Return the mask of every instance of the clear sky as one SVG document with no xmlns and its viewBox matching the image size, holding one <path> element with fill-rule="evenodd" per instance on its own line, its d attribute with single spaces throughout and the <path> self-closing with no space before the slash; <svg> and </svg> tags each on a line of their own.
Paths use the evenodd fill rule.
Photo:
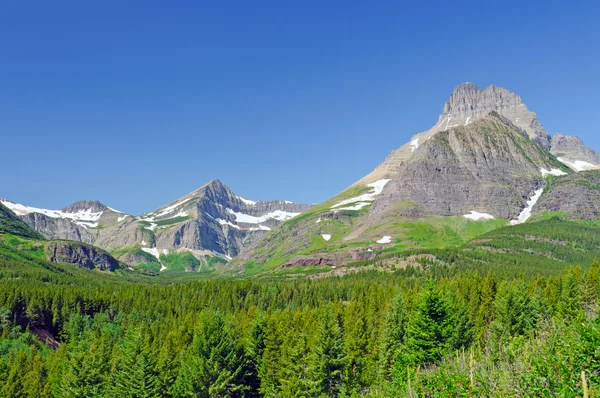
<svg viewBox="0 0 600 398">
<path fill-rule="evenodd" d="M 548 131 L 578 135 L 591 147 L 600 151 L 600 30 L 598 2 L 532 1 L 473 2 L 231 1 L 8 1 L 0 6 L 0 197 L 39 207 L 61 208 L 78 199 L 97 199 L 114 208 L 135 214 L 152 210 L 218 177 L 240 195 L 256 200 L 281 199 L 312 203 L 326 200 L 372 170 L 391 151 L 434 124 L 453 87 L 467 80 L 483 87 L 493 83 L 520 94 Z"/>
</svg>

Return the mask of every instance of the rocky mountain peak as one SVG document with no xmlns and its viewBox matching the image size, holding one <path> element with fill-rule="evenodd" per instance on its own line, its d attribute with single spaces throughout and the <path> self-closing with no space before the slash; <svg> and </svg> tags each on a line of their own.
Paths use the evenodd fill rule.
<svg viewBox="0 0 600 398">
<path fill-rule="evenodd" d="M 575 136 L 569 136 L 561 134 L 555 134 L 552 139 L 551 144 L 551 153 L 573 168 L 577 171 L 587 170 L 593 168 L 597 168 L 600 163 L 600 153 L 597 152 L 586 146 L 582 140 Z M 580 167 L 576 167 L 578 163 Z"/>
<path fill-rule="evenodd" d="M 89 211 L 93 213 L 99 213 L 109 208 L 97 200 L 93 201 L 89 200 L 80 200 L 62 209 L 63 212 L 68 213 L 76 213 L 82 211 Z"/>
<path fill-rule="evenodd" d="M 521 129 L 526 131 L 529 137 L 545 149 L 549 151 L 551 136 L 539 122 L 535 113 L 530 111 L 523 102 L 520 96 L 504 88 L 492 85 L 483 89 L 471 83 L 463 83 L 455 88 L 449 99 L 445 104 L 434 130 L 441 131 L 460 125 L 466 125 L 486 115 L 491 111 L 495 111 L 508 119 Z"/>
</svg>

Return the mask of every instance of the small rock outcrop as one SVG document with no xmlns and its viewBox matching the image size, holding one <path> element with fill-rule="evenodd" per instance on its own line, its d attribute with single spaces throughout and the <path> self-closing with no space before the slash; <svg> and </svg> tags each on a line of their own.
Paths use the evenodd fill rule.
<svg viewBox="0 0 600 398">
<path fill-rule="evenodd" d="M 113 271 L 119 268 L 118 261 L 105 251 L 94 247 L 75 242 L 63 241 L 50 241 L 46 248 L 48 261 L 58 263 L 66 263 L 75 265 L 82 268 L 91 269 L 98 269 L 104 271 Z"/>
</svg>

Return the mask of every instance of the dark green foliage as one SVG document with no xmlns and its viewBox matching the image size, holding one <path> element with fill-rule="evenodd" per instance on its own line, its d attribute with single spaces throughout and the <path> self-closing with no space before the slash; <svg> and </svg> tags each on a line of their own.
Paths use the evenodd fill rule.
<svg viewBox="0 0 600 398">
<path fill-rule="evenodd" d="M 450 352 L 452 348 L 460 343 L 456 334 L 457 324 L 449 304 L 441 291 L 430 285 L 421 295 L 417 303 L 415 311 L 412 315 L 407 329 L 406 344 L 402 354 L 406 363 L 413 364 L 432 364 L 439 361 Z"/>
<path fill-rule="evenodd" d="M 326 312 L 325 317 L 321 325 L 317 334 L 317 340 L 314 353 L 313 364 L 314 379 L 317 383 L 316 387 L 318 391 L 329 397 L 337 397 L 342 387 L 346 364 L 346 355 L 344 349 L 344 341 L 342 332 L 335 314 L 331 312 Z"/>
<path fill-rule="evenodd" d="M 581 396 L 580 373 L 585 370 L 594 397 L 600 385 L 600 325 L 597 319 L 600 267 L 593 259 L 579 267 L 556 266 L 548 260 L 546 272 L 538 273 L 538 262 L 528 268 L 524 254 L 511 271 L 502 256 L 494 270 L 471 261 L 458 250 L 437 252 L 437 260 L 424 259 L 422 269 L 415 267 L 389 272 L 368 271 L 340 278 L 280 280 L 228 280 L 176 283 L 163 276 L 156 279 L 122 271 L 110 275 L 47 262 L 29 253 L 0 242 L 0 395 L 33 397 L 118 396 L 232 396 L 434 396 Z M 514 238 L 508 231 L 494 235 L 499 246 Z M 595 237 L 587 237 L 573 251 L 585 252 Z M 540 237 L 540 228 L 528 227 L 514 231 Z M 494 254 L 485 250 L 480 258 L 493 265 Z"/>
<path fill-rule="evenodd" d="M 175 395 L 185 397 L 205 397 L 241 395 L 248 388 L 243 383 L 245 376 L 245 360 L 242 346 L 239 340 L 235 338 L 234 330 L 230 322 L 225 320 L 221 313 L 204 313 L 194 331 L 192 342 L 183 354 L 180 370 L 175 386 Z"/>
</svg>

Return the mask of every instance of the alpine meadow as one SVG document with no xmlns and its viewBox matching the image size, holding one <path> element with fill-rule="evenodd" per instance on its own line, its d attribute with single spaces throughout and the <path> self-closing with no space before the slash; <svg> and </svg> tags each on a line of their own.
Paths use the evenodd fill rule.
<svg viewBox="0 0 600 398">
<path fill-rule="evenodd" d="M 3 20 L 8 62 L 0 68 L 7 96 L 0 95 L 0 371 L 0 397 L 175 397 L 600 397 L 600 153 L 592 149 L 597 132 L 595 91 L 600 54 L 572 43 L 596 42 L 598 5 L 564 11 L 545 4 L 474 9 L 458 5 L 359 5 L 289 4 L 120 4 L 110 1 L 106 5 L 58 4 L 27 8 L 12 4 Z M 466 74 L 503 85 L 461 82 Z M 498 13 L 497 24 L 481 16 Z M 563 98 L 583 87 L 586 94 Z M 438 111 L 424 117 L 433 101 Z M 373 155 L 384 147 L 387 157 Z"/>
</svg>

